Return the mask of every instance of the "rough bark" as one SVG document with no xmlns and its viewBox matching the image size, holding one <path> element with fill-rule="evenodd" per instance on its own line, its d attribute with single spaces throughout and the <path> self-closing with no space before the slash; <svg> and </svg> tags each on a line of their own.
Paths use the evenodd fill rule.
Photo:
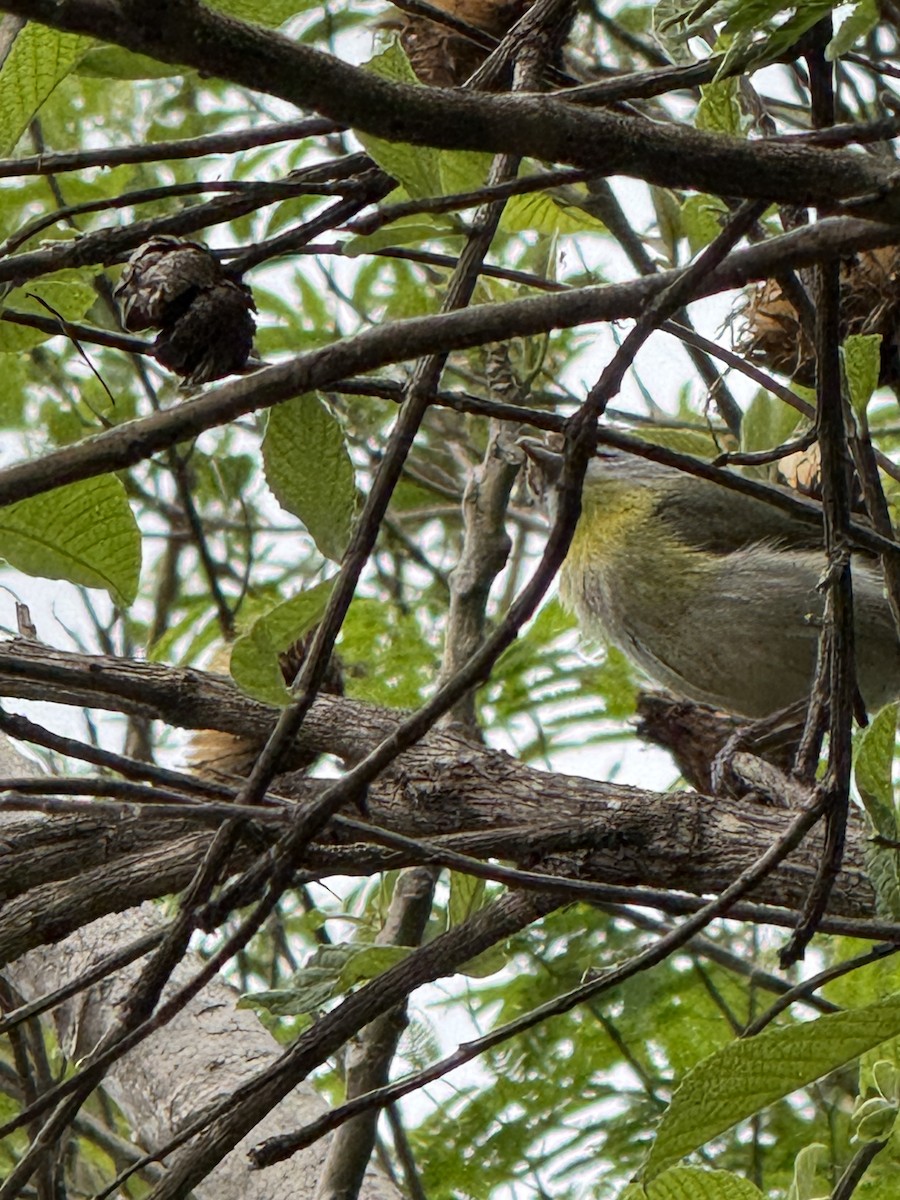
<svg viewBox="0 0 900 1200">
<path fill-rule="evenodd" d="M 673 889 L 701 896 L 720 892 L 777 838 L 792 815 L 786 809 L 683 792 L 665 794 L 532 769 L 503 753 L 471 743 L 453 731 L 437 731 L 398 758 L 369 790 L 368 819 L 375 825 L 483 859 L 505 860 L 532 871 L 550 872 L 577 881 Z M 80 815 L 35 822 L 19 817 L 7 825 L 0 861 L 7 899 L 0 923 L 0 951 L 6 961 L 37 945 L 58 940 L 88 921 L 185 886 L 212 835 L 194 822 L 105 813 L 98 807 Z M 276 711 L 241 695 L 226 678 L 139 662 L 71 654 L 23 641 L 0 644 L 0 686 L 7 695 L 48 698 L 156 718 L 187 728 L 215 728 L 265 739 L 273 727 Z M 328 752 L 353 761 L 392 734 L 400 714 L 342 698 L 322 696 L 313 707 L 298 743 L 298 753 Z M 424 859 L 411 851 L 389 853 L 333 826 L 300 866 L 316 874 L 365 872 Z M 786 906 L 802 903 L 821 851 L 815 835 L 753 895 L 755 900 Z M 850 847 L 829 911 L 852 918 L 874 915 L 874 900 L 858 841 Z M 233 863 L 238 869 L 279 827 L 260 826 Z M 307 798 L 316 782 L 286 777 L 278 790 Z"/>
<path fill-rule="evenodd" d="M 222 980 L 215 980 L 160 1032 L 135 1047 L 107 1076 L 104 1087 L 126 1116 L 140 1147 L 148 1151 L 165 1143 L 185 1120 L 230 1094 L 281 1054 L 280 1047 L 251 1011 L 236 1008 L 237 993 Z M 249 1171 L 245 1150 L 261 1139 L 296 1128 L 319 1116 L 327 1106 L 311 1085 L 300 1084 L 194 1190 L 199 1200 L 294 1200 L 312 1196 L 329 1144 L 323 1141 L 262 1173 Z M 137 908 L 87 924 L 58 945 L 35 950 L 7 968 L 6 975 L 27 1002 L 63 985 L 131 941 L 164 927 L 163 913 L 149 903 Z M 101 1040 L 116 1017 L 117 1006 L 141 967 L 138 962 L 55 1009 L 54 1023 L 61 1048 L 72 1061 L 83 1057 Z M 30 775 L 41 772 L 0 736 L 0 770 L 5 774 Z M 377 1169 L 370 1168 L 359 1195 L 365 1200 L 396 1200 L 399 1194 Z M 170 988 L 182 984 L 202 965 L 198 955 L 189 954 L 173 973 Z M 39 816 L 31 817 L 32 825 L 53 825 Z M 0 821 L 6 833 L 6 816 L 0 813 Z"/>
</svg>

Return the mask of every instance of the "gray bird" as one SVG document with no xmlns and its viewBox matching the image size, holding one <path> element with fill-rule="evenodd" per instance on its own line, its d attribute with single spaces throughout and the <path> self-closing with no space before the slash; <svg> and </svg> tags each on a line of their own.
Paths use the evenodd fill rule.
<svg viewBox="0 0 900 1200">
<path fill-rule="evenodd" d="M 820 531 L 772 505 L 672 468 L 630 455 L 608 452 L 592 460 L 584 483 L 582 513 L 561 575 L 560 596 L 587 634 L 605 636 L 659 684 L 681 696 L 752 718 L 761 718 L 808 697 L 812 684 L 825 601 L 818 585 L 827 566 Z M 867 708 L 873 712 L 900 695 L 900 644 L 876 559 L 854 553 L 852 566 L 858 686 Z M 551 510 L 562 457 L 536 441 L 522 440 Z"/>
</svg>

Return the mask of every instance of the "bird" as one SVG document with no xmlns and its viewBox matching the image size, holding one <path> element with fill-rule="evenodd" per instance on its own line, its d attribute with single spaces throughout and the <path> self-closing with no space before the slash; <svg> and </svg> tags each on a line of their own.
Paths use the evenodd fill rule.
<svg viewBox="0 0 900 1200">
<path fill-rule="evenodd" d="M 820 584 L 827 566 L 821 530 L 766 502 L 674 468 L 630 454 L 608 452 L 591 459 L 583 484 L 581 513 L 560 577 L 560 599 L 587 635 L 605 637 L 657 683 L 679 696 L 752 719 L 761 719 L 806 699 L 812 688 L 825 603 Z M 876 711 L 900 695 L 900 642 L 877 560 L 854 552 L 852 566 L 857 682 L 866 709 Z M 563 456 L 535 439 L 520 439 L 529 462 L 531 488 L 543 493 L 551 513 Z"/>
</svg>

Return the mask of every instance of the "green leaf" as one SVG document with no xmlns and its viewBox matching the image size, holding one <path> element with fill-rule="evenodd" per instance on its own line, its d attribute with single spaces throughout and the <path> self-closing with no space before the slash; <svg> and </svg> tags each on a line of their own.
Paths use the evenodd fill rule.
<svg viewBox="0 0 900 1200">
<path fill-rule="evenodd" d="M 239 1003 L 240 1007 L 263 1008 L 276 1015 L 287 1016 L 299 1015 L 320 1009 L 331 999 L 348 991 L 357 984 L 375 978 L 410 954 L 412 948 L 392 945 L 359 945 L 352 943 L 338 943 L 320 947 L 308 960 L 305 966 L 292 976 L 289 986 L 281 989 L 244 995 Z"/>
<path fill-rule="evenodd" d="M 726 45 L 727 49 L 714 77 L 713 83 L 747 71 L 761 60 L 765 60 L 767 44 L 765 40 L 755 41 L 752 31 L 744 30 L 728 38 L 721 36 L 717 43 Z"/>
<path fill-rule="evenodd" d="M 448 923 L 451 928 L 461 924 L 479 912 L 487 902 L 486 880 L 453 870 L 450 875 L 450 894 L 448 908 Z M 509 956 L 507 940 L 503 940 L 470 959 L 459 968 L 460 973 L 476 978 L 484 978 L 502 970 L 507 964 Z"/>
<path fill-rule="evenodd" d="M 688 197 L 680 207 L 681 226 L 688 240 L 692 254 L 696 254 L 714 240 L 721 230 L 720 218 L 727 210 L 723 202 L 716 197 L 703 194 L 697 194 Z"/>
<path fill-rule="evenodd" d="M 657 220 L 659 235 L 668 262 L 673 265 L 677 262 L 678 244 L 682 236 L 686 236 L 683 223 L 683 215 L 681 205 L 675 193 L 669 189 L 651 185 L 650 194 Z"/>
<path fill-rule="evenodd" d="M 596 686 L 596 694 L 605 700 L 606 714 L 611 718 L 626 718 L 634 715 L 640 690 L 635 681 L 635 669 L 629 659 L 616 646 L 608 645 L 603 661 L 594 670 L 592 678 Z"/>
<path fill-rule="evenodd" d="M 619 1200 L 764 1200 L 763 1194 L 752 1182 L 725 1171 L 704 1170 L 696 1167 L 676 1167 L 668 1170 L 646 1185 L 632 1184 L 622 1194 Z"/>
<path fill-rule="evenodd" d="M 842 23 L 825 49 L 825 59 L 833 62 L 852 49 L 855 44 L 870 33 L 879 22 L 879 13 L 876 0 L 859 0 L 855 8 Z"/>
<path fill-rule="evenodd" d="M 854 780 L 867 813 L 876 831 L 884 837 L 893 838 L 897 836 L 897 822 L 892 777 L 893 758 L 895 745 L 898 707 L 895 702 L 884 707 L 857 736 L 854 747 Z"/>
<path fill-rule="evenodd" d="M 284 682 L 278 656 L 310 631 L 320 621 L 328 602 L 334 582 L 332 578 L 319 583 L 271 609 L 253 623 L 248 633 L 238 639 L 232 650 L 230 665 L 231 674 L 238 687 L 247 694 L 264 702 L 282 706 L 287 702 L 290 693 Z"/>
<path fill-rule="evenodd" d="M 182 608 L 184 614 L 180 620 L 174 621 L 154 643 L 147 647 L 147 659 L 151 662 L 169 663 L 175 654 L 175 646 L 184 636 L 193 632 L 206 618 L 205 637 L 201 633 L 202 645 L 198 648 L 195 640 L 191 649 L 181 655 L 181 665 L 190 665 L 195 661 L 200 649 L 206 649 L 219 639 L 221 631 L 217 621 L 209 621 L 209 601 L 207 595 L 199 595 L 183 601 Z"/>
<path fill-rule="evenodd" d="M 795 39 L 823 17 L 829 15 L 834 6 L 833 0 L 803 0 L 803 4 L 785 4 L 783 0 L 742 0 L 729 6 L 730 13 L 724 32 L 749 31 L 754 32 L 766 30 L 791 36 Z M 788 12 L 792 14 L 778 24 L 775 18 Z"/>
<path fill-rule="evenodd" d="M 392 945 L 371 945 L 361 948 L 354 948 L 354 953 L 349 957 L 338 978 L 337 987 L 340 992 L 346 991 L 356 984 L 375 978 L 397 963 L 402 961 L 412 953 L 412 947 Z"/>
<path fill-rule="evenodd" d="M 354 236 L 342 245 L 342 253 L 350 258 L 375 252 L 390 247 L 418 244 L 438 238 L 450 238 L 461 239 L 462 235 L 459 227 L 445 217 L 436 214 L 425 219 L 421 216 L 412 216 L 394 221 L 371 234 Z"/>
<path fill-rule="evenodd" d="M 394 179 L 404 186 L 410 196 L 416 198 L 439 195 L 442 191 L 439 165 L 439 152 L 427 147 L 420 147 L 398 142 L 392 142 L 355 131 L 358 139 L 375 162 Z M 381 78 L 409 85 L 421 85 L 399 43 L 395 38 L 384 52 L 373 57 L 364 67 Z"/>
<path fill-rule="evenodd" d="M 53 314 L 39 302 L 41 298 L 65 320 L 74 321 L 81 319 L 98 297 L 84 272 L 71 269 L 58 272 L 10 292 L 4 306 L 16 311 L 31 313 L 53 320 Z M 35 346 L 56 335 L 0 320 L 0 353 L 17 353 Z M 59 335 L 65 331 L 60 326 Z"/>
<path fill-rule="evenodd" d="M 753 62 L 773 62 L 797 43 L 802 36 L 822 19 L 829 17 L 835 7 L 834 0 L 803 0 L 803 3 L 796 5 L 793 15 L 779 25 L 773 27 L 765 40 L 761 42 L 758 55 Z M 775 10 L 783 10 L 784 6 L 778 3 Z M 745 28 L 753 28 L 753 24 L 748 22 Z M 730 22 L 724 29 L 727 34 Z"/>
<path fill-rule="evenodd" d="M 879 1094 L 885 1099 L 897 1104 L 900 1099 L 900 1069 L 895 1062 L 887 1060 L 880 1060 L 873 1064 L 872 1071 L 872 1079 Z"/>
<path fill-rule="evenodd" d="M 882 1141 L 889 1137 L 897 1119 L 897 1106 L 895 1102 L 890 1102 L 881 1097 L 873 1097 L 859 1105 L 854 1112 L 851 1124 L 854 1139 L 862 1143 Z"/>
<path fill-rule="evenodd" d="M 27 381 L 26 359 L 5 359 L 3 375 L 3 388 L 0 392 L 0 430 L 23 430 L 28 424 L 26 414 L 27 392 Z"/>
<path fill-rule="evenodd" d="M 453 870 L 450 877 L 450 893 L 448 909 L 449 927 L 455 927 L 477 913 L 483 907 L 485 894 L 486 884 L 484 879 Z"/>
<path fill-rule="evenodd" d="M 591 232 L 605 234 L 607 230 L 600 220 L 575 205 L 563 204 L 555 198 L 542 192 L 535 192 L 509 198 L 501 220 L 501 229 L 514 233 L 529 231 L 550 236 L 565 235 L 574 235 Z"/>
<path fill-rule="evenodd" d="M 217 10 L 222 13 L 252 23 L 269 26 L 278 26 L 297 13 L 304 12 L 318 5 L 318 0 L 207 0 L 207 7 Z"/>
<path fill-rule="evenodd" d="M 892 774 L 898 707 L 895 702 L 881 710 L 856 737 L 854 747 L 854 780 L 874 832 L 888 843 L 896 843 L 900 834 L 900 824 L 894 792 Z M 866 869 L 875 892 L 879 914 L 886 919 L 900 919 L 900 853 L 894 844 L 884 844 L 877 837 L 867 840 L 864 849 Z"/>
<path fill-rule="evenodd" d="M 792 1182 L 786 1200 L 812 1200 L 813 1197 L 830 1195 L 831 1189 L 826 1180 L 826 1173 L 831 1164 L 831 1159 L 827 1148 L 823 1143 L 815 1142 L 803 1148 L 796 1157 Z"/>
<path fill-rule="evenodd" d="M 421 703 L 433 682 L 439 659 L 434 643 L 426 638 L 414 614 L 389 603 L 367 597 L 355 597 L 342 628 L 339 650 L 347 669 L 346 686 L 348 695 L 372 703 L 395 707 L 414 707 Z"/>
<path fill-rule="evenodd" d="M 471 978 L 481 979 L 486 978 L 503 970 L 509 963 L 509 953 L 508 942 L 504 941 L 490 947 L 466 962 L 458 968 L 459 973 Z"/>
<path fill-rule="evenodd" d="M 763 390 L 758 391 L 746 412 L 741 425 L 741 451 L 752 452 L 771 449 L 784 443 L 794 432 L 803 417 L 783 401 Z"/>
<path fill-rule="evenodd" d="M 65 78 L 93 44 L 92 38 L 58 32 L 30 20 L 15 37 L 11 48 L 0 69 L 0 156 L 9 154 L 35 114 L 60 82 Z"/>
<path fill-rule="evenodd" d="M 301 520 L 324 556 L 339 562 L 348 541 L 356 503 L 355 477 L 341 426 L 326 406 L 312 393 L 279 404 L 270 412 L 262 448 L 267 483 L 281 506 Z"/>
<path fill-rule="evenodd" d="M 320 966 L 310 965 L 295 973 L 291 980 L 290 985 L 284 988 L 245 994 L 238 1002 L 238 1008 L 263 1009 L 277 1016 L 295 1016 L 314 1012 L 324 1007 L 336 994 L 337 971 L 334 966 Z"/>
<path fill-rule="evenodd" d="M 687 34 L 684 27 L 692 6 L 681 0 L 658 0 L 653 6 L 652 19 L 652 26 L 655 36 L 676 62 L 685 63 L 693 61 L 693 56 L 684 44 Z"/>
<path fill-rule="evenodd" d="M 163 78 L 184 73 L 179 67 L 116 46 L 106 45 L 95 45 L 84 56 L 77 66 L 77 75 L 122 80 L 131 80 Z"/>
<path fill-rule="evenodd" d="M 12 567 L 32 576 L 65 580 L 80 586 L 105 589 L 119 606 L 128 606 L 137 594 L 141 560 L 140 532 L 131 511 L 123 485 L 115 475 L 103 475 L 55 489 L 48 493 L 23 500 L 0 509 L 0 554 Z"/>
<path fill-rule="evenodd" d="M 472 192 L 482 188 L 486 183 L 492 163 L 492 156 L 483 152 L 469 151 L 444 151 L 439 153 L 438 163 L 440 184 L 439 194 L 451 194 Z"/>
<path fill-rule="evenodd" d="M 853 1200 L 896 1200 L 897 1190 L 897 1157 L 894 1152 L 878 1178 L 874 1177 L 874 1171 L 878 1170 L 880 1155 L 853 1192 Z M 896 1131 L 892 1143 L 896 1142 Z M 890 1147 L 884 1153 L 890 1153 Z"/>
<path fill-rule="evenodd" d="M 712 83 L 701 87 L 701 100 L 698 106 L 695 124 L 701 130 L 726 133 L 735 136 L 740 136 L 744 130 L 738 98 L 740 83 L 735 77 Z"/>
<path fill-rule="evenodd" d="M 842 346 L 843 363 L 851 402 L 855 413 L 860 417 L 865 413 L 870 399 L 878 385 L 881 367 L 881 352 L 882 334 L 851 335 L 846 338 Z"/>
<path fill-rule="evenodd" d="M 755 1038 L 735 1041 L 703 1061 L 686 1075 L 664 1114 L 645 1168 L 645 1179 L 653 1180 L 675 1161 L 697 1149 L 734 1124 L 856 1058 L 874 1046 L 900 1033 L 900 995 L 896 994 L 865 1008 L 828 1015 L 807 1023 L 767 1031 Z"/>
<path fill-rule="evenodd" d="M 641 427 L 641 436 L 644 440 L 666 448 L 705 459 L 713 458 L 719 452 L 713 435 L 702 430 L 681 429 L 664 426 L 645 425 Z"/>
</svg>

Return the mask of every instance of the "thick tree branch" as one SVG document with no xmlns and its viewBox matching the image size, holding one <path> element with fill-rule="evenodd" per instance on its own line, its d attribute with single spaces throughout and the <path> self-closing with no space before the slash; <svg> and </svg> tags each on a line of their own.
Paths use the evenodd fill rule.
<svg viewBox="0 0 900 1200">
<path fill-rule="evenodd" d="M 577 106 L 544 96 L 518 97 L 481 95 L 461 91 L 405 86 L 388 82 L 281 35 L 217 14 L 203 7 L 159 3 L 127 12 L 113 0 L 3 0 L 0 9 L 66 31 L 94 36 L 175 65 L 188 66 L 274 96 L 384 139 L 442 148 L 507 153 L 636 177 L 660 185 L 803 206 L 824 206 L 867 195 L 866 215 L 890 220 L 900 212 L 900 202 L 889 185 L 889 171 L 860 156 L 783 143 L 754 142 Z"/>
<path fill-rule="evenodd" d="M 227 1095 L 249 1079 L 262 1063 L 275 1060 L 279 1049 L 252 1012 L 237 1009 L 235 992 L 216 979 L 160 1032 L 133 1048 L 126 1058 L 115 1065 L 104 1083 L 140 1137 L 140 1145 L 151 1151 L 167 1141 L 179 1123 L 194 1111 Z M 148 906 L 77 931 L 62 947 L 34 953 L 15 966 L 15 978 L 31 1000 L 49 987 L 62 987 L 74 976 L 88 972 L 115 946 L 118 950 L 131 938 L 145 943 L 161 936 L 164 928 L 158 911 Z M 272 1178 L 248 1175 L 246 1161 L 247 1142 L 224 1162 L 215 1174 L 196 1189 L 197 1200 L 250 1200 L 254 1197 L 275 1200 L 311 1196 L 324 1154 L 324 1146 Z M 101 981 L 55 1013 L 57 1035 L 75 1059 L 83 1057 L 106 1035 L 137 968 Z M 311 1087 L 302 1087 L 264 1120 L 272 1133 L 289 1130 L 301 1120 L 311 1120 L 322 1111 L 322 1102 Z M 362 1194 L 369 1200 L 393 1200 L 397 1192 L 375 1171 L 370 1174 Z M 203 964 L 190 955 L 175 971 L 175 982 L 182 986 Z"/>
<path fill-rule="evenodd" d="M 784 810 L 683 793 L 660 795 L 642 790 L 533 770 L 496 751 L 477 746 L 449 731 L 432 732 L 418 747 L 405 752 L 369 791 L 371 821 L 409 836 L 429 838 L 468 833 L 465 849 L 478 857 L 501 857 L 570 878 L 613 884 L 671 887 L 701 895 L 720 891 L 784 828 Z M 81 919 L 77 908 L 89 903 L 91 917 L 182 886 L 210 834 L 192 825 L 116 821 L 100 814 L 7 828 L 2 877 L 31 889 L 5 907 L 4 946 L 11 953 L 63 935 Z M 0 643 L 0 685 L 6 694 L 132 712 L 188 728 L 209 727 L 265 739 L 273 727 L 276 711 L 240 695 L 226 679 L 152 664 L 64 653 L 31 642 Z M 401 714 L 325 695 L 314 704 L 297 745 L 302 752 L 326 751 L 353 760 L 394 730 Z M 813 837 L 754 896 L 779 905 L 799 902 L 813 875 L 821 844 Z M 829 911 L 850 916 L 871 916 L 875 904 L 857 846 L 851 847 Z M 310 851 L 309 864 L 315 869 L 325 846 Z M 73 876 L 71 862 L 76 861 L 85 874 Z"/>
<path fill-rule="evenodd" d="M 38 494 L 64 484 L 133 465 L 167 447 L 256 410 L 260 410 L 347 376 L 428 354 L 539 334 L 553 329 L 638 316 L 656 296 L 672 284 L 680 272 L 668 271 L 624 284 L 585 288 L 401 321 L 371 329 L 260 372 L 226 384 L 178 406 L 120 426 L 44 456 L 0 471 L 0 505 Z M 829 219 L 732 254 L 697 284 L 696 299 L 738 287 L 750 281 L 765 278 L 789 265 L 800 266 L 844 257 L 861 249 L 893 244 L 898 234 L 894 226 L 862 221 Z M 54 252 L 36 251 L 33 258 Z M 0 263 L 0 282 L 6 264 Z"/>
</svg>

